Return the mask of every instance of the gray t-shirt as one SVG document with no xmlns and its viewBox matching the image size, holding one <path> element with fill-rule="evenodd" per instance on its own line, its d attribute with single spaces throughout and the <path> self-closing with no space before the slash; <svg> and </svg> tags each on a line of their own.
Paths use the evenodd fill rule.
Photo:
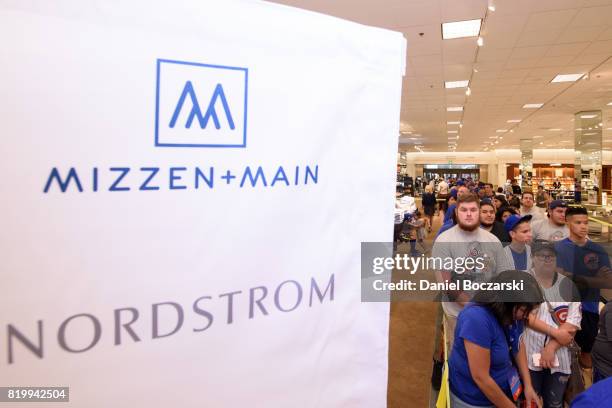
<svg viewBox="0 0 612 408">
<path fill-rule="evenodd" d="M 565 225 L 559 226 L 550 221 L 550 219 L 543 219 L 531 223 L 532 229 L 532 238 L 534 241 L 537 240 L 558 241 L 563 239 L 569 237 L 569 228 Z"/>
<path fill-rule="evenodd" d="M 455 259 L 479 258 L 483 260 L 477 264 L 484 264 L 484 268 L 475 268 L 463 271 L 450 271 L 456 277 L 477 282 L 485 282 L 503 271 L 513 269 L 512 264 L 508 258 L 498 238 L 482 228 L 477 228 L 473 231 L 466 231 L 457 225 L 444 232 L 437 237 L 432 250 L 432 257 L 445 259 L 449 257 Z M 463 307 L 460 303 L 453 302 L 443 302 L 443 307 L 446 314 L 456 318 Z"/>
<path fill-rule="evenodd" d="M 608 302 L 601 312 L 599 320 L 599 331 L 594 343 L 592 350 L 593 364 L 598 371 L 606 377 L 612 376 L 612 302 Z"/>
<path fill-rule="evenodd" d="M 521 216 L 528 215 L 532 215 L 531 226 L 536 221 L 540 220 L 544 220 L 546 219 L 546 215 L 542 209 L 534 205 L 531 209 L 527 210 L 525 207 L 521 206 L 520 211 Z"/>
</svg>

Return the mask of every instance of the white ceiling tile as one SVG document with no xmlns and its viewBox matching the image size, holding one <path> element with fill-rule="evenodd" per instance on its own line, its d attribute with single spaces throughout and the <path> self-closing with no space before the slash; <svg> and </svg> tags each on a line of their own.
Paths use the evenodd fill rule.
<svg viewBox="0 0 612 408">
<path fill-rule="evenodd" d="M 589 42 L 581 42 L 577 43 L 573 43 L 552 45 L 548 50 L 545 55 L 549 57 L 564 56 L 575 56 L 581 53 L 586 48 L 589 46 Z"/>
<path fill-rule="evenodd" d="M 589 27 L 596 26 L 605 25 L 609 24 L 612 19 L 612 5 L 607 6 L 591 7 L 581 9 L 570 23 L 570 27 Z"/>
<path fill-rule="evenodd" d="M 583 53 L 584 55 L 597 54 L 602 54 L 607 53 L 612 56 L 612 40 L 606 40 L 604 41 L 598 41 L 594 42 L 585 49 Z"/>
<path fill-rule="evenodd" d="M 481 18 L 484 18 L 486 10 L 487 4 L 480 0 L 465 0 L 461 1 L 451 0 L 440 0 L 440 6 L 442 21 L 447 22 L 469 20 Z"/>
<path fill-rule="evenodd" d="M 569 9 L 565 10 L 561 10 L 544 12 L 531 14 L 524 28 L 525 31 L 539 31 L 546 27 L 546 29 L 553 28 L 562 28 L 566 26 L 579 11 L 575 9 Z M 559 0 L 555 0 L 556 4 Z"/>
<path fill-rule="evenodd" d="M 585 55 L 581 54 L 573 59 L 570 64 L 589 64 L 593 66 L 596 66 L 610 57 L 610 54 L 597 54 Z"/>
<path fill-rule="evenodd" d="M 584 27 L 570 27 L 563 31 L 557 40 L 557 44 L 571 43 L 582 42 L 587 42 L 594 41 L 606 28 L 606 26 L 586 26 Z"/>
<path fill-rule="evenodd" d="M 516 44 L 517 47 L 523 47 L 541 45 L 552 45 L 562 32 L 562 28 L 558 28 L 546 29 L 544 26 L 543 29 L 538 31 L 524 31 L 519 38 Z"/>
<path fill-rule="evenodd" d="M 575 57 L 569 56 L 557 56 L 555 57 L 544 57 L 540 59 L 540 61 L 534 65 L 537 67 L 552 67 L 556 66 L 569 64 L 574 58 Z"/>
<path fill-rule="evenodd" d="M 452 80 L 449 78 L 469 78 L 472 74 L 472 64 L 460 64 L 458 65 L 444 65 L 444 78 L 447 80 Z"/>
<path fill-rule="evenodd" d="M 606 28 L 597 38 L 597 40 L 608 40 L 612 39 L 612 27 L 608 27 L 610 28 Z"/>
<path fill-rule="evenodd" d="M 515 60 L 510 59 L 505 65 L 505 69 L 515 69 L 530 68 L 534 66 L 539 60 L 539 58 L 531 58 L 529 59 L 513 59 Z"/>
<path fill-rule="evenodd" d="M 510 57 L 513 59 L 538 58 L 540 57 L 548 51 L 549 46 L 544 46 L 524 47 L 514 48 Z"/>
</svg>

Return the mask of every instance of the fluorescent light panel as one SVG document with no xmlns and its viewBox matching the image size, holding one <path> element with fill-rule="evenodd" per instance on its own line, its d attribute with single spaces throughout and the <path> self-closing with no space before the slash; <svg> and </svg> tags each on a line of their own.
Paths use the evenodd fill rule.
<svg viewBox="0 0 612 408">
<path fill-rule="evenodd" d="M 461 106 L 457 106 L 453 107 L 447 107 L 447 111 L 450 112 L 459 112 L 463 111 L 463 107 Z"/>
<path fill-rule="evenodd" d="M 534 109 L 541 108 L 543 105 L 543 103 L 530 103 L 523 105 L 523 108 L 526 109 Z"/>
<path fill-rule="evenodd" d="M 512 120 L 508 120 L 507 123 L 518 123 L 522 121 L 519 119 L 510 119 Z"/>
<path fill-rule="evenodd" d="M 581 115 L 580 118 L 583 119 L 589 119 L 594 118 L 598 115 L 594 114 L 590 114 L 592 115 Z"/>
<path fill-rule="evenodd" d="M 447 125 L 457 125 L 461 123 L 458 121 L 447 121 Z"/>
<path fill-rule="evenodd" d="M 458 81 L 445 81 L 445 87 L 446 89 L 463 88 L 468 87 L 469 83 L 469 80 L 462 80 Z"/>
<path fill-rule="evenodd" d="M 581 77 L 585 75 L 584 73 L 579 73 L 575 74 L 560 74 L 551 80 L 551 83 L 572 82 L 574 82 L 581 78 Z"/>
<path fill-rule="evenodd" d="M 479 35 L 481 26 L 482 19 L 477 19 L 473 20 L 469 20 L 453 22 L 443 23 L 442 26 L 442 38 L 446 40 L 447 39 L 462 38 L 471 37 L 475 37 Z"/>
</svg>

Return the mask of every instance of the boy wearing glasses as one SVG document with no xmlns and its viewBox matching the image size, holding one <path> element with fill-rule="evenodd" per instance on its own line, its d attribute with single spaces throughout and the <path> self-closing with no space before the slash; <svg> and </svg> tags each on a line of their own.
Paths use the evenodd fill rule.
<svg viewBox="0 0 612 408">
<path fill-rule="evenodd" d="M 582 319 L 581 324 L 582 328 L 576 335 L 575 341 L 581 347 L 580 365 L 589 371 L 592 367 L 591 352 L 598 330 L 600 288 L 607 288 L 612 286 L 612 272 L 608 254 L 602 246 L 587 239 L 588 231 L 588 213 L 585 207 L 579 206 L 569 206 L 566 211 L 566 222 L 569 228 L 569 237 L 555 243 L 555 247 L 557 254 L 557 266 L 560 272 L 569 277 L 575 282 L 579 289 L 582 307 Z"/>
</svg>

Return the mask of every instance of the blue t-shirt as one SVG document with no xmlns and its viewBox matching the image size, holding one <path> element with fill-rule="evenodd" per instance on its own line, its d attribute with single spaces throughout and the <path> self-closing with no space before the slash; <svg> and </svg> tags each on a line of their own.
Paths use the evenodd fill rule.
<svg viewBox="0 0 612 408">
<path fill-rule="evenodd" d="M 516 252 L 510 248 L 511 253 L 514 261 L 515 269 L 523 271 L 527 270 L 527 252 L 525 249 L 522 253 L 520 252 Z"/>
<path fill-rule="evenodd" d="M 584 246 L 577 245 L 568 238 L 565 238 L 555 244 L 557 255 L 557 266 L 569 272 L 579 276 L 595 276 L 600 268 L 604 266 L 610 267 L 610 263 L 608 255 L 603 247 L 589 240 Z M 599 314 L 598 303 L 600 294 L 600 290 L 596 288 L 580 289 L 580 295 L 582 300 L 582 307 L 584 311 Z"/>
<path fill-rule="evenodd" d="M 508 344 L 505 332 L 492 313 L 487 307 L 473 304 L 468 304 L 459 314 L 455 334 L 454 342 L 449 362 L 449 369 L 450 388 L 454 394 L 466 403 L 478 406 L 490 406 L 491 403 L 473 380 L 470 371 L 464 341 L 464 339 L 490 350 L 490 375 L 506 395 L 510 395 L 510 388 L 508 382 L 508 378 L 512 363 L 510 359 Z"/>
<path fill-rule="evenodd" d="M 612 406 L 612 376 L 605 379 L 600 381 L 599 381 L 591 386 L 584 392 L 578 395 L 573 401 L 570 408 L 590 408 L 594 407 L 607 408 Z"/>
</svg>

